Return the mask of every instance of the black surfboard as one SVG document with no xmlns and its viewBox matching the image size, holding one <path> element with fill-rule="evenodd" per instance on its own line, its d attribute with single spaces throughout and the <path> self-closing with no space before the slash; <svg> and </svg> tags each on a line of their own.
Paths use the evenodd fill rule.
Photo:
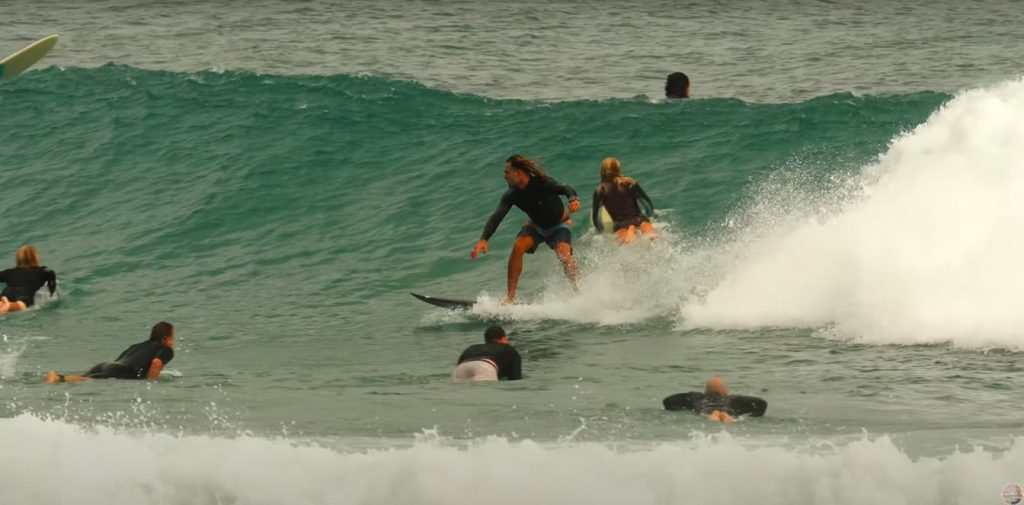
<svg viewBox="0 0 1024 505">
<path fill-rule="evenodd" d="M 409 293 L 413 296 L 420 300 L 433 305 L 453 310 L 465 310 L 470 308 L 477 302 L 474 300 L 441 298 L 422 295 L 414 293 Z"/>
</svg>

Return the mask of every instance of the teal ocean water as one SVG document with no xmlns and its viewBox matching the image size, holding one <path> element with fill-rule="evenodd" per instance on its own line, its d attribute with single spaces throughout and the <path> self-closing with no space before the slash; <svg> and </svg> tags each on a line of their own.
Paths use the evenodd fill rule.
<svg viewBox="0 0 1024 505">
<path fill-rule="evenodd" d="M 687 47 L 708 56 L 742 38 L 732 23 L 792 31 L 832 18 L 821 30 L 842 40 L 864 29 L 911 49 L 809 54 L 780 35 L 763 42 L 778 49 L 760 63 L 800 76 L 827 62 L 855 62 L 800 86 L 762 85 L 756 75 L 722 79 L 726 61 L 708 57 L 705 97 L 679 103 L 656 99 L 667 62 L 652 49 L 675 36 L 662 4 L 639 4 L 621 14 L 619 26 L 651 33 L 629 51 L 613 51 L 583 29 L 591 21 L 615 25 L 611 12 L 581 14 L 578 5 L 416 3 L 418 10 L 306 2 L 209 5 L 174 2 L 132 5 L 62 6 L 21 20 L 20 38 L 0 37 L 10 51 L 74 18 L 55 53 L 31 73 L 0 83 L 0 158 L 6 181 L 0 188 L 0 254 L 31 242 L 60 277 L 59 293 L 28 312 L 0 318 L 0 503 L 134 503 L 146 496 L 160 503 L 448 503 L 485 493 L 494 503 L 725 503 L 755 499 L 767 503 L 997 503 L 1003 484 L 1024 481 L 1024 424 L 1012 406 L 1019 402 L 1023 353 L 1024 241 L 1014 231 L 1024 217 L 1024 81 L 982 57 L 1021 42 L 1000 33 L 1007 5 L 986 12 L 941 6 L 914 31 L 897 31 L 904 12 L 866 11 L 777 9 L 770 20 L 730 7 L 691 9 L 688 20 L 706 34 Z M 554 177 L 577 188 L 587 210 L 602 158 L 615 155 L 653 198 L 660 240 L 621 247 L 590 230 L 585 213 L 577 214 L 574 244 L 582 275 L 580 293 L 571 292 L 552 253 L 543 247 L 526 261 L 518 305 L 503 306 L 506 256 L 524 216 L 513 210 L 490 243 L 491 253 L 473 262 L 468 255 L 503 190 L 502 163 L 513 152 L 538 157 Z M 161 380 L 44 385 L 45 370 L 74 372 L 113 358 L 161 319 L 178 327 L 177 356 Z M 452 385 L 448 378 L 457 355 L 495 321 L 505 326 L 524 358 L 523 382 Z M 724 426 L 661 409 L 663 396 L 699 388 L 713 373 L 724 376 L 733 391 L 767 398 L 767 416 Z M 576 82 L 520 66 L 502 81 L 504 50 L 530 61 L 534 38 L 502 38 L 485 27 L 509 24 L 498 13 L 535 16 L 537 69 L 554 69 L 566 54 L 618 58 L 617 69 Z M 312 57 L 296 35 L 332 32 L 340 25 L 353 28 L 328 46 L 351 57 L 353 40 L 370 48 L 335 65 Z M 471 312 L 449 312 L 418 302 L 408 292 L 479 300 Z M 960 48 L 946 61 L 962 71 L 938 85 L 932 51 L 944 43 Z M 874 87 L 859 69 L 877 67 L 882 58 L 893 78 Z M 249 63 L 244 47 L 278 55 L 264 68 Z M 383 44 L 402 25 L 412 47 Z M 145 33 L 145 51 L 116 43 Z M 900 71 L 896 54 L 912 55 L 914 71 Z M 925 52 L 912 35 L 936 40 Z M 216 46 L 205 23 L 220 26 Z"/>
</svg>

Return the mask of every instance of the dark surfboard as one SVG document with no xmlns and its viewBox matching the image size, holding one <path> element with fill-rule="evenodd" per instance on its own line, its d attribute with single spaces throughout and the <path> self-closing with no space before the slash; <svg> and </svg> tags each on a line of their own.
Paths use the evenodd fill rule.
<svg viewBox="0 0 1024 505">
<path fill-rule="evenodd" d="M 463 310 L 471 308 L 476 302 L 475 300 L 441 298 L 422 295 L 414 293 L 409 293 L 418 299 L 430 304 L 440 307 L 453 310 Z"/>
</svg>

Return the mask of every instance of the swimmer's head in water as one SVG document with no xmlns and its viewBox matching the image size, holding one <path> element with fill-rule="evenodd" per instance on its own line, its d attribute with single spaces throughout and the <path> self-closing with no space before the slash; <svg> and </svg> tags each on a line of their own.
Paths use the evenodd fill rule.
<svg viewBox="0 0 1024 505">
<path fill-rule="evenodd" d="M 705 394 L 716 394 L 724 396 L 728 396 L 728 390 L 724 380 L 719 377 L 715 376 L 708 380 L 706 385 Z"/>
<path fill-rule="evenodd" d="M 508 339 L 508 335 L 502 327 L 494 324 L 485 330 L 484 337 L 486 343 L 507 343 Z"/>
<path fill-rule="evenodd" d="M 16 264 L 17 268 L 23 268 L 40 267 L 40 261 L 36 249 L 30 245 L 23 245 L 17 250 L 16 257 Z"/>
<path fill-rule="evenodd" d="M 169 346 L 173 346 L 175 334 L 173 324 L 166 322 L 158 322 L 151 330 L 150 341 L 155 341 L 162 342 Z"/>
<path fill-rule="evenodd" d="M 669 98 L 689 98 L 690 94 L 690 84 L 688 76 L 681 72 L 674 72 L 676 73 L 669 74 L 666 81 L 665 89 L 666 97 Z"/>
</svg>

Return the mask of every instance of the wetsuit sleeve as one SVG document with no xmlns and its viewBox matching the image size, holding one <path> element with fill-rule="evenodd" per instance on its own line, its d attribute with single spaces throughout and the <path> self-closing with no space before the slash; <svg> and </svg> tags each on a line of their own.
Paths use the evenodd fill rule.
<svg viewBox="0 0 1024 505">
<path fill-rule="evenodd" d="M 594 191 L 593 195 L 592 214 L 592 221 L 594 224 L 594 226 L 598 232 L 603 232 L 604 230 L 603 224 L 600 218 L 600 209 L 601 205 L 600 194 L 599 188 Z"/>
<path fill-rule="evenodd" d="M 654 208 L 653 204 L 648 196 L 639 184 L 637 183 L 633 185 L 634 195 L 638 205 L 644 215 L 649 218 L 653 215 Z"/>
<path fill-rule="evenodd" d="M 686 393 L 680 393 L 666 397 L 663 401 L 664 408 L 667 410 L 671 410 L 675 411 L 680 410 L 697 410 L 697 404 L 702 396 L 702 394 L 697 392 L 690 392 Z"/>
<path fill-rule="evenodd" d="M 543 188 L 545 192 L 560 194 L 565 196 L 569 199 L 579 199 L 575 189 L 569 185 L 560 183 L 551 177 L 547 177 L 544 181 Z"/>
<path fill-rule="evenodd" d="M 56 288 L 56 281 L 57 283 L 56 275 L 54 271 L 44 267 L 44 273 L 46 282 L 50 295 L 54 295 Z"/>
<path fill-rule="evenodd" d="M 758 417 L 763 416 L 767 408 L 767 402 L 761 398 L 750 396 L 736 396 L 730 395 L 728 398 L 728 407 L 738 415 L 743 415 L 748 414 L 753 417 Z"/>
<path fill-rule="evenodd" d="M 509 359 L 509 369 L 507 375 L 507 380 L 522 380 L 521 365 L 521 358 L 518 352 L 514 348 L 510 348 Z"/>
<path fill-rule="evenodd" d="M 167 347 L 163 347 L 157 354 L 156 358 L 161 360 L 163 365 L 167 365 L 174 357 L 174 353 L 172 348 Z"/>
<path fill-rule="evenodd" d="M 502 197 L 497 208 L 487 221 L 481 237 L 482 240 L 489 240 L 494 233 L 501 222 L 512 207 L 512 202 L 510 196 L 510 192 L 506 192 Z"/>
<path fill-rule="evenodd" d="M 8 282 L 8 278 L 7 277 L 10 271 L 10 269 L 6 269 L 1 271 L 0 272 L 0 282 L 6 283 Z"/>
<path fill-rule="evenodd" d="M 129 354 L 129 353 L 132 349 L 130 346 L 129 348 L 122 351 L 114 361 L 116 362 L 120 362 L 125 356 Z"/>
</svg>

